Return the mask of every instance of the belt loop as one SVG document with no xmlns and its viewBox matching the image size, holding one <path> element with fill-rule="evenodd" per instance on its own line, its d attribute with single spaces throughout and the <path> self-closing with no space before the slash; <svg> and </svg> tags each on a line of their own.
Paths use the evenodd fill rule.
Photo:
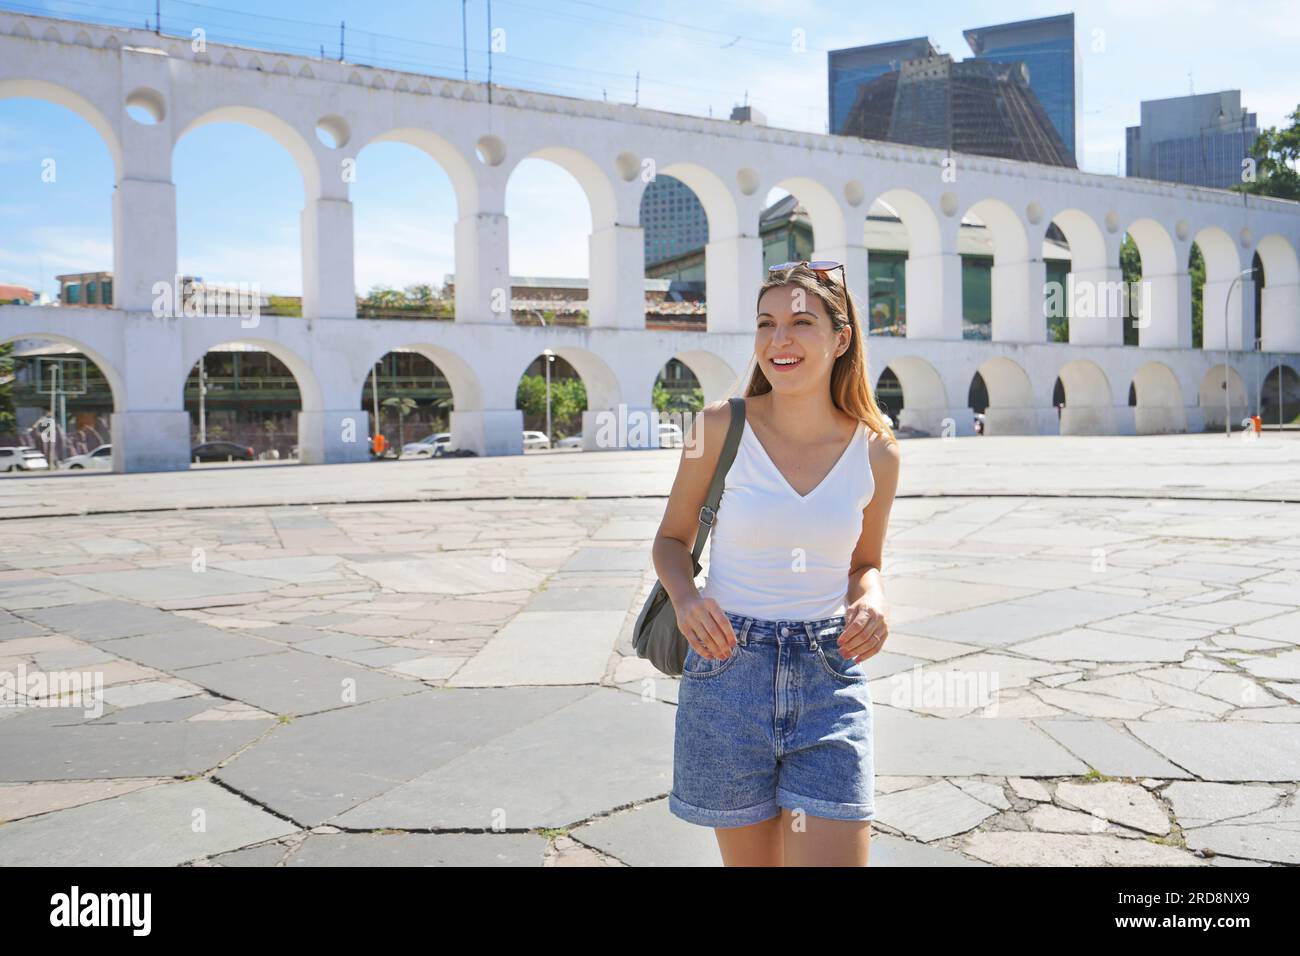
<svg viewBox="0 0 1300 956">
<path fill-rule="evenodd" d="M 746 617 L 743 622 L 740 634 L 738 636 L 738 643 L 748 646 L 748 637 L 749 631 L 754 619 L 751 617 Z"/>
<path fill-rule="evenodd" d="M 804 625 L 809 641 L 810 649 L 818 650 L 819 646 L 816 634 L 816 630 L 812 622 L 805 621 Z"/>
</svg>

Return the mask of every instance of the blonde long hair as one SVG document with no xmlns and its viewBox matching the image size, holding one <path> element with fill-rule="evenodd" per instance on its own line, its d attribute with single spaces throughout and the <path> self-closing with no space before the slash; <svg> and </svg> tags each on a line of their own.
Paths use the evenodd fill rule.
<svg viewBox="0 0 1300 956">
<path fill-rule="evenodd" d="M 833 404 L 843 412 L 863 422 L 885 440 L 896 443 L 897 439 L 875 399 L 867 371 L 867 356 L 855 296 L 843 286 L 829 278 L 824 280 L 807 266 L 797 265 L 781 272 L 770 273 L 768 279 L 760 286 L 755 308 L 765 292 L 784 285 L 795 285 L 820 298 L 830 318 L 833 330 L 837 332 L 848 325 L 852 332 L 849 347 L 835 361 L 832 371 L 830 389 Z M 744 397 L 759 395 L 771 391 L 771 385 L 756 358 L 751 359 L 751 370 Z"/>
</svg>

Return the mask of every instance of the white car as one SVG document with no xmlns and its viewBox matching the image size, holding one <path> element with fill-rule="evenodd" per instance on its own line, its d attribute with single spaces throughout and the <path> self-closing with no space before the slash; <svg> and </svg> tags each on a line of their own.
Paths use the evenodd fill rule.
<svg viewBox="0 0 1300 956">
<path fill-rule="evenodd" d="M 545 433 L 538 431 L 526 431 L 522 431 L 522 440 L 523 450 L 549 449 L 551 446 L 550 440 Z"/>
<path fill-rule="evenodd" d="M 42 452 L 36 448 L 20 446 L 0 447 L 0 471 L 6 472 L 21 471 L 48 470 L 49 464 Z"/>
<path fill-rule="evenodd" d="M 91 452 L 69 458 L 63 463 L 64 467 L 70 470 L 84 470 L 89 469 L 112 470 L 112 457 L 111 444 L 105 444 L 99 446 Z"/>
<path fill-rule="evenodd" d="M 583 446 L 583 437 L 581 434 L 566 437 L 555 443 L 555 447 L 564 449 L 573 448 L 581 449 Z"/>
<path fill-rule="evenodd" d="M 674 423 L 661 422 L 659 425 L 659 447 L 681 447 L 683 443 L 683 436 L 681 427 Z"/>
<path fill-rule="evenodd" d="M 401 451 L 401 457 L 440 457 L 449 449 L 451 438 L 451 433 L 435 433 L 417 441 L 404 444 Z"/>
</svg>

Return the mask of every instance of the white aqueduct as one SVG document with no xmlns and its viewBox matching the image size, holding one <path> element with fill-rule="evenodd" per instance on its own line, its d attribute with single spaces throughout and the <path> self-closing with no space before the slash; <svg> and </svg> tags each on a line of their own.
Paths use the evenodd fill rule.
<svg viewBox="0 0 1300 956">
<path fill-rule="evenodd" d="M 192 44 L 152 33 L 0 12 L 0 97 L 36 97 L 73 109 L 100 133 L 116 166 L 113 211 L 114 310 L 0 306 L 0 341 L 45 338 L 74 346 L 100 365 L 113 390 L 114 468 L 120 472 L 187 467 L 191 425 L 183 404 L 183 380 L 205 351 L 230 341 L 253 342 L 284 360 L 300 383 L 300 456 L 313 464 L 365 458 L 364 383 L 374 361 L 395 348 L 415 349 L 436 363 L 453 386 L 453 440 L 483 456 L 521 452 L 522 413 L 515 408 L 517 379 L 546 346 L 575 366 L 587 386 L 586 442 L 591 447 L 599 411 L 651 414 L 652 383 L 674 356 L 695 372 L 709 401 L 724 394 L 752 354 L 754 297 L 762 266 L 758 216 L 772 186 L 794 193 L 811 215 L 817 256 L 843 260 L 855 295 L 867 302 L 866 215 L 876 201 L 894 210 L 907 229 L 907 335 L 869 340 L 871 375 L 891 367 L 905 392 L 902 423 L 936 433 L 952 418 L 959 434 L 970 434 L 969 387 L 977 371 L 987 384 L 987 433 L 1139 434 L 1191 430 L 1222 422 L 1225 374 L 1234 418 L 1253 405 L 1247 394 L 1271 368 L 1300 369 L 1300 203 L 856 139 L 775 129 L 233 47 Z M 236 317 L 154 317 L 154 284 L 177 273 L 177 228 L 171 155 L 178 140 L 204 123 L 243 122 L 272 135 L 294 159 L 305 186 L 302 219 L 303 318 L 263 317 L 254 329 Z M 352 210 L 345 169 L 367 143 L 402 141 L 422 149 L 446 170 L 457 196 L 455 321 L 359 320 L 355 311 Z M 591 208 L 589 328 L 518 327 L 501 304 L 509 275 L 505 189 L 513 167 L 529 156 L 557 162 L 580 182 Z M 707 212 L 707 333 L 647 331 L 644 326 L 644 246 L 638 211 L 649 168 L 687 183 Z M 1119 283 L 1119 246 L 1126 231 L 1137 242 L 1151 298 L 1137 347 L 1124 347 L 1122 317 L 1071 320 L 1069 343 L 1047 342 L 1041 240 L 1054 221 L 1068 239 L 1075 283 Z M 963 341 L 958 227 L 968 215 L 984 223 L 994 244 L 991 341 Z M 1189 250 L 1195 241 L 1206 259 L 1204 348 L 1192 348 Z M 1257 252 L 1264 266 L 1260 350 L 1255 349 L 1254 285 L 1241 275 Z M 1051 399 L 1058 376 L 1067 393 L 1060 419 Z M 137 122 L 127 106 L 144 108 L 155 122 Z"/>
</svg>

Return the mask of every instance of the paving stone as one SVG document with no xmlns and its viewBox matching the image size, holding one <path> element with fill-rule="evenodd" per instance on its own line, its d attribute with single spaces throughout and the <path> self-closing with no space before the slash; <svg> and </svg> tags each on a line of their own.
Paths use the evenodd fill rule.
<svg viewBox="0 0 1300 956">
<path fill-rule="evenodd" d="M 535 721 L 592 692 L 586 687 L 432 690 L 310 715 L 277 727 L 276 732 L 229 762 L 214 775 L 222 782 L 308 827 L 317 825 L 496 738 Z"/>
<path fill-rule="evenodd" d="M 1025 815 L 1025 821 L 1034 830 L 1043 832 L 1092 834 L 1097 833 L 1104 833 L 1113 829 L 1105 817 L 1076 810 L 1070 810 L 1046 804 L 1033 806 Z"/>
<path fill-rule="evenodd" d="M 1205 781 L 1292 781 L 1300 779 L 1300 727 L 1241 721 L 1225 723 L 1170 722 L 1161 723 L 1127 721 L 1126 726 L 1130 732 L 1152 748 Z"/>
<path fill-rule="evenodd" d="M 882 824 L 923 842 L 928 842 L 970 830 L 998 811 L 947 781 L 939 781 L 928 786 L 876 796 L 876 819 Z"/>
<path fill-rule="evenodd" d="M 1017 777 L 1009 777 L 1008 782 L 1017 796 L 1023 799 L 1042 802 L 1051 801 L 1051 795 L 1044 785 L 1036 780 Z"/>
<path fill-rule="evenodd" d="M 1086 835 L 1005 831 L 975 832 L 964 838 L 961 848 L 963 852 L 998 866 L 1110 866 L 1127 867 L 1150 866 L 1202 866 L 1207 864 L 1185 850 L 1142 840 L 1134 840 L 1106 834 Z"/>
<path fill-rule="evenodd" d="M 347 828 L 468 828 L 492 826 L 498 819 L 509 829 L 566 826 L 591 817 L 605 809 L 667 793 L 671 789 L 673 709 L 656 702 L 646 702 L 608 688 L 593 689 L 572 703 L 435 766 L 418 777 L 336 817 L 332 822 Z"/>
<path fill-rule="evenodd" d="M 45 782 L 0 785 L 0 824 L 23 818 L 105 799 L 166 782 L 165 780 L 144 778 L 137 780 L 100 780 Z"/>
<path fill-rule="evenodd" d="M 1287 793 L 1283 788 L 1252 784 L 1232 784 L 1180 781 L 1171 784 L 1162 791 L 1162 796 L 1169 801 L 1181 826 L 1186 827 L 1203 826 L 1232 818 L 1238 818 L 1275 806 Z"/>
<path fill-rule="evenodd" d="M 1151 639 L 1133 635 L 1119 634 L 1088 628 L 1074 628 L 1064 632 L 1014 644 L 1014 651 L 1043 660 L 1064 661 L 1082 657 L 1094 661 L 1157 661 L 1177 662 L 1182 660 L 1195 642 L 1183 642 L 1164 639 Z"/>
<path fill-rule="evenodd" d="M 1045 734 L 1023 721 L 999 718 L 952 720 L 908 716 L 878 705 L 875 709 L 873 730 L 876 768 L 878 774 L 939 776 L 970 775 L 1055 777 L 1085 773 L 1089 768 Z"/>
<path fill-rule="evenodd" d="M 294 832 L 296 828 L 205 779 L 158 786 L 0 826 L 0 857 L 11 865 L 72 866 L 173 866 L 223 851 Z M 203 829 L 192 826 L 200 810 Z"/>
<path fill-rule="evenodd" d="M 1159 836 L 1167 834 L 1171 828 L 1166 813 L 1151 794 L 1139 785 L 1118 781 L 1106 781 L 1083 783 L 1064 781 L 1056 787 L 1055 798 L 1058 803 L 1104 817 L 1113 822 Z"/>
<path fill-rule="evenodd" d="M 282 647 L 275 643 L 237 633 L 231 633 L 193 623 L 188 624 L 171 632 L 113 639 L 99 643 L 102 649 L 115 655 L 153 667 L 171 672 L 184 668 L 251 657 L 282 653 Z"/>
<path fill-rule="evenodd" d="M 1054 718 L 1035 721 L 1036 725 L 1092 768 L 1107 776 L 1134 777 L 1148 775 L 1156 775 L 1166 778 L 1188 778 L 1189 774 L 1130 736 L 1102 721 L 1070 718 Z"/>
<path fill-rule="evenodd" d="M 548 844 L 547 839 L 537 834 L 525 833 L 373 834 L 338 833 L 334 834 L 310 834 L 289 856 L 284 864 L 288 867 L 357 867 L 454 866 L 488 867 L 497 866 L 524 867 L 542 866 Z"/>
<path fill-rule="evenodd" d="M 1255 657 L 1242 661 L 1242 667 L 1258 677 L 1294 681 L 1300 681 L 1300 649 L 1279 654 L 1273 657 L 1263 658 Z"/>
<path fill-rule="evenodd" d="M 25 612 L 25 617 L 56 632 L 88 641 L 99 641 L 122 637 L 162 633 L 188 626 L 192 623 L 177 615 L 128 601 L 112 600 L 100 600 L 77 605 L 49 608 Z"/>
<path fill-rule="evenodd" d="M 528 604 L 528 611 L 617 611 L 625 614 L 630 606 L 637 589 L 633 587 L 601 587 L 551 587 L 538 593 Z"/>
<path fill-rule="evenodd" d="M 16 611 L 91 603 L 103 595 L 70 580 L 49 579 L 27 580 L 0 582 L 0 606 Z"/>
<path fill-rule="evenodd" d="M 362 667 L 290 649 L 285 651 L 179 669 L 178 675 L 223 696 L 251 704 L 270 713 L 299 715 L 359 704 L 415 692 L 423 686 L 417 682 L 381 674 Z"/>
<path fill-rule="evenodd" d="M 183 567 L 145 568 L 133 571 L 70 576 L 68 580 L 99 591 L 117 595 L 122 598 L 148 603 L 161 599 L 175 599 L 181 597 L 200 597 L 265 590 L 275 586 L 272 581 L 245 576 L 214 568 L 195 573 L 187 562 Z"/>
<path fill-rule="evenodd" d="M 615 611 L 525 611 L 518 614 L 448 681 L 450 686 L 504 686 L 520 684 L 596 684 L 603 678 L 613 645 L 627 617 L 627 610 Z"/>
<path fill-rule="evenodd" d="M 400 561 L 349 562 L 351 569 L 390 590 L 400 593 L 459 594 L 478 594 L 522 589 L 531 591 L 542 583 L 544 576 L 522 564 L 488 554 L 459 552 L 454 554 L 441 554 Z"/>
<path fill-rule="evenodd" d="M 907 632 L 923 636 L 988 645 L 1012 644 L 1067 628 L 1134 611 L 1155 603 L 1153 598 L 1110 596 L 1103 598 L 1097 594 L 1073 589 L 1046 592 L 1015 600 L 907 623 Z"/>
<path fill-rule="evenodd" d="M 272 724 L 271 720 L 201 723 L 186 720 L 174 723 L 103 724 L 82 721 L 64 726 L 25 720 L 10 733 L 0 734 L 0 781 L 12 782 L 167 776 L 180 777 L 205 772 L 252 742 Z M 48 717 L 66 720 L 74 715 L 59 713 Z"/>
<path fill-rule="evenodd" d="M 1190 848 L 1212 850 L 1217 854 L 1285 864 L 1300 864 L 1300 807 L 1293 803 L 1288 806 L 1279 806 L 1201 827 L 1186 828 L 1183 835 Z"/>
<path fill-rule="evenodd" d="M 260 845 L 215 855 L 211 859 L 212 863 L 227 867 L 274 867 L 280 864 L 289 851 L 289 846 L 279 842 Z"/>
</svg>

